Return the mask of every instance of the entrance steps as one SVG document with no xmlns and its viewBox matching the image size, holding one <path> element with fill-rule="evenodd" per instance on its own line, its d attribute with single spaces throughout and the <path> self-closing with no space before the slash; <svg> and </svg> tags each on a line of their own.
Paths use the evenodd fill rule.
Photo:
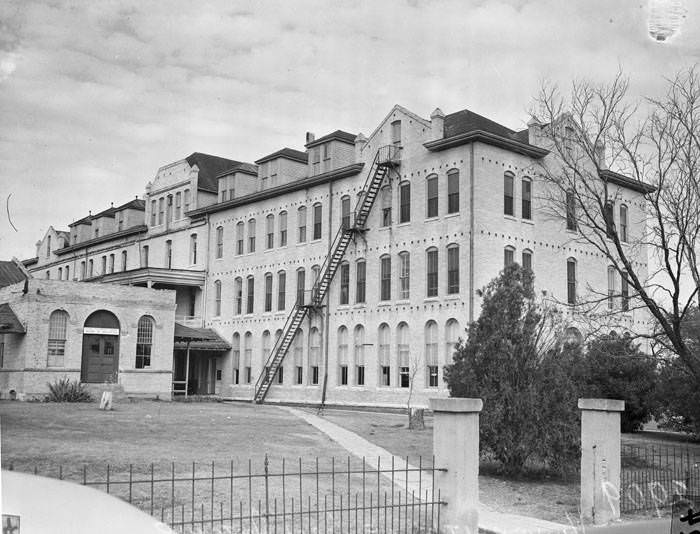
<svg viewBox="0 0 700 534">
<path fill-rule="evenodd" d="M 121 384 L 107 383 L 84 383 L 85 388 L 90 392 L 94 400 L 98 402 L 100 401 L 103 392 L 107 391 L 112 392 L 113 400 L 114 402 L 123 401 L 127 401 L 129 398 L 125 392 Z"/>
</svg>

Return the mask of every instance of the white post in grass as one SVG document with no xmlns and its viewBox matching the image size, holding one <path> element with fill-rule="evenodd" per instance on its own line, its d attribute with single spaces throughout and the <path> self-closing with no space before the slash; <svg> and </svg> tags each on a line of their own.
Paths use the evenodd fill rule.
<svg viewBox="0 0 700 534">
<path fill-rule="evenodd" d="M 434 482 L 435 492 L 440 491 L 440 498 L 447 503 L 441 510 L 441 531 L 474 534 L 478 534 L 478 482 L 479 460 L 479 415 L 483 406 L 483 400 L 474 398 L 440 398 L 430 400 L 430 408 L 434 415 L 433 448 L 435 468 L 447 471 L 434 471 Z"/>
<path fill-rule="evenodd" d="M 581 515 L 583 520 L 599 524 L 605 524 L 620 518 L 621 435 L 621 413 L 624 409 L 625 401 L 608 399 L 578 399 L 578 407 L 581 411 Z"/>
</svg>

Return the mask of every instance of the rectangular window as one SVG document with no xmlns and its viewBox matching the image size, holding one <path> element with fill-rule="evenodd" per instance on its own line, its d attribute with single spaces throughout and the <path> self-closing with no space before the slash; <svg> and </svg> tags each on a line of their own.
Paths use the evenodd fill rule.
<svg viewBox="0 0 700 534">
<path fill-rule="evenodd" d="M 389 256 L 381 257 L 380 278 L 380 300 L 384 301 L 391 300 L 391 259 Z"/>
<path fill-rule="evenodd" d="M 224 236 L 223 227 L 217 227 L 216 232 L 216 258 L 220 260 L 223 256 Z"/>
<path fill-rule="evenodd" d="M 215 283 L 215 316 L 221 316 L 222 292 L 222 288 L 221 281 L 217 280 Z"/>
<path fill-rule="evenodd" d="M 177 192 L 175 198 L 175 219 L 178 220 L 182 218 L 181 212 L 182 202 L 182 196 L 181 192 Z"/>
<path fill-rule="evenodd" d="M 273 293 L 272 290 L 272 274 L 266 274 L 265 279 L 265 303 L 264 312 L 271 312 L 272 310 Z"/>
<path fill-rule="evenodd" d="M 251 253 L 255 252 L 256 227 L 256 223 L 254 219 L 251 219 L 248 224 L 248 252 Z"/>
<path fill-rule="evenodd" d="M 303 366 L 296 366 L 296 378 L 295 382 L 298 386 L 299 385 L 303 384 Z"/>
<path fill-rule="evenodd" d="M 349 263 L 342 263 L 340 267 L 340 304 L 343 305 L 349 304 L 349 272 L 350 268 Z"/>
<path fill-rule="evenodd" d="M 448 214 L 455 213 L 459 213 L 459 171 L 453 171 L 447 174 L 448 188 Z"/>
<path fill-rule="evenodd" d="M 522 183 L 522 206 L 521 204 L 522 218 L 525 219 L 530 220 L 532 219 L 531 206 L 532 188 L 532 184 L 530 180 L 523 180 Z"/>
<path fill-rule="evenodd" d="M 298 242 L 302 243 L 306 242 L 306 208 L 302 208 L 298 210 Z"/>
<path fill-rule="evenodd" d="M 190 261 L 192 265 L 196 264 L 197 262 L 197 236 L 196 234 L 192 234 L 190 240 Z"/>
<path fill-rule="evenodd" d="M 438 177 L 432 177 L 427 179 L 427 218 L 438 217 Z"/>
<path fill-rule="evenodd" d="M 426 297 L 434 297 L 438 296 L 438 252 L 435 248 L 427 252 L 426 257 L 427 287 Z"/>
<path fill-rule="evenodd" d="M 304 269 L 299 269 L 297 272 L 297 305 L 300 306 L 304 305 L 305 280 L 305 273 Z"/>
<path fill-rule="evenodd" d="M 286 272 L 282 271 L 283 272 L 278 273 L 278 300 L 277 307 L 279 311 L 284 310 L 286 305 L 285 301 L 286 295 Z"/>
<path fill-rule="evenodd" d="M 311 384 L 314 385 L 318 385 L 319 383 L 319 369 L 318 365 L 313 365 L 315 366 L 311 366 Z"/>
<path fill-rule="evenodd" d="M 242 313 L 242 309 L 243 295 L 242 296 L 243 287 L 242 278 L 236 278 L 235 283 L 235 311 L 238 316 Z"/>
<path fill-rule="evenodd" d="M 522 265 L 523 269 L 527 270 L 532 271 L 532 253 L 529 251 L 523 251 L 522 254 Z"/>
<path fill-rule="evenodd" d="M 392 190 L 390 186 L 385 186 L 381 191 L 382 201 L 381 222 L 381 226 L 384 227 L 390 226 L 392 223 Z"/>
<path fill-rule="evenodd" d="M 287 212 L 282 212 L 279 216 L 279 246 L 282 247 L 287 246 Z"/>
<path fill-rule="evenodd" d="M 567 260 L 567 300 L 568 304 L 573 305 L 576 303 L 576 262 L 573 260 Z"/>
<path fill-rule="evenodd" d="M 447 294 L 454 294 L 459 293 L 459 246 L 453 246 L 448 248 L 448 283 Z"/>
<path fill-rule="evenodd" d="M 356 263 L 356 303 L 365 303 L 366 283 L 366 264 L 363 260 Z"/>
<path fill-rule="evenodd" d="M 191 190 L 187 189 L 184 192 L 184 211 L 185 213 L 189 211 L 190 209 L 190 191 Z"/>
<path fill-rule="evenodd" d="M 107 258 L 106 256 L 102 256 L 101 261 L 101 274 L 107 274 Z"/>
<path fill-rule="evenodd" d="M 254 310 L 254 279 L 252 276 L 247 278 L 247 305 L 246 314 L 252 314 Z"/>
<path fill-rule="evenodd" d="M 109 259 L 109 273 L 113 273 L 114 272 L 115 264 L 115 256 L 114 254 L 110 254 Z"/>
<path fill-rule="evenodd" d="M 342 364 L 344 365 L 340 365 L 340 379 L 339 381 L 340 385 L 348 385 L 348 368 L 347 364 Z"/>
<path fill-rule="evenodd" d="M 506 247 L 504 250 L 504 267 L 508 267 L 510 265 L 514 262 L 514 249 L 511 247 Z"/>
<path fill-rule="evenodd" d="M 609 310 L 614 310 L 615 290 L 615 282 L 616 274 L 615 270 L 612 266 L 608 266 L 608 296 L 607 301 Z"/>
<path fill-rule="evenodd" d="M 313 214 L 314 219 L 313 224 L 313 240 L 321 239 L 322 235 L 322 205 L 317 203 L 314 207 L 314 216 Z"/>
<path fill-rule="evenodd" d="M 329 160 L 330 158 L 330 143 L 326 143 L 322 145 L 323 153 L 323 159 L 325 160 Z"/>
<path fill-rule="evenodd" d="M 410 255 L 407 251 L 399 254 L 400 264 L 400 299 L 406 300 L 410 298 Z"/>
<path fill-rule="evenodd" d="M 623 243 L 628 241 L 628 235 L 627 206 L 621 204 L 619 212 L 620 220 L 619 222 L 620 226 L 620 239 Z"/>
<path fill-rule="evenodd" d="M 401 122 L 402 121 L 398 120 L 391 123 L 391 132 L 392 144 L 397 145 L 401 145 Z"/>
<path fill-rule="evenodd" d="M 122 251 L 121 256 L 122 260 L 121 267 L 122 272 L 127 270 L 127 251 Z"/>
<path fill-rule="evenodd" d="M 151 226 L 156 226 L 157 208 L 157 201 L 152 199 L 151 204 Z"/>
<path fill-rule="evenodd" d="M 410 384 L 410 378 L 409 367 L 403 366 L 399 368 L 399 386 L 402 388 L 409 388 Z"/>
<path fill-rule="evenodd" d="M 621 305 L 622 311 L 629 311 L 629 282 L 628 278 L 627 273 L 623 271 L 621 278 Z"/>
<path fill-rule="evenodd" d="M 165 265 L 167 269 L 171 269 L 172 267 L 172 242 L 171 240 L 167 240 L 165 244 L 166 249 L 165 252 Z"/>
<path fill-rule="evenodd" d="M 400 206 L 399 223 L 405 223 L 410 222 L 410 183 L 404 183 L 399 186 Z"/>
<path fill-rule="evenodd" d="M 382 365 L 380 368 L 380 386 L 390 386 L 391 384 L 390 375 L 391 377 L 391 370 L 390 366 L 386 365 Z"/>
<path fill-rule="evenodd" d="M 615 232 L 614 213 L 613 202 L 608 201 L 605 206 L 604 217 L 605 221 L 606 231 L 607 237 L 612 239 Z"/>
<path fill-rule="evenodd" d="M 514 180 L 513 176 L 509 175 L 504 175 L 504 214 L 512 216 L 514 215 Z"/>
<path fill-rule="evenodd" d="M 164 205 L 165 201 L 163 197 L 161 197 L 158 201 L 158 223 L 159 225 L 163 224 L 164 220 Z"/>
<path fill-rule="evenodd" d="M 566 229 L 572 231 L 577 231 L 576 208 L 575 197 L 573 191 L 566 192 Z"/>
<path fill-rule="evenodd" d="M 438 366 L 434 365 L 430 365 L 428 368 L 428 383 L 429 387 L 438 387 Z"/>
</svg>

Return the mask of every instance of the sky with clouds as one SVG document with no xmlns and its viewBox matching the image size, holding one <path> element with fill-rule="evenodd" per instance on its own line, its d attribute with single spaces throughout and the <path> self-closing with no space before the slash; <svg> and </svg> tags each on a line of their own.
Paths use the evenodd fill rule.
<svg viewBox="0 0 700 534">
<path fill-rule="evenodd" d="M 633 96 L 659 95 L 665 78 L 700 61 L 700 2 L 685 0 L 685 17 L 679 35 L 661 44 L 648 37 L 648 1 L 577 0 L 447 1 L 396 0 L 339 2 L 326 0 L 188 2 L 108 1 L 80 2 L 5 0 L 0 5 L 0 259 L 34 257 L 34 245 L 50 225 L 63 230 L 74 220 L 141 195 L 159 167 L 198 151 L 251 162 L 284 146 L 302 149 L 306 130 L 322 135 L 336 129 L 369 134 L 396 102 L 425 117 L 437 106 L 447 113 L 468 108 L 513 128 L 523 128 L 528 119 L 527 110 L 540 82 L 546 78 L 565 85 L 578 76 L 601 82 L 613 76 L 620 65 L 630 77 Z"/>
</svg>

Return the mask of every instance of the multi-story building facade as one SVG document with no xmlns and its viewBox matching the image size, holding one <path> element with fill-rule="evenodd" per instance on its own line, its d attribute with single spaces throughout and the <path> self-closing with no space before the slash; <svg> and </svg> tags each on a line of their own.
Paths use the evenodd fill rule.
<svg viewBox="0 0 700 534">
<path fill-rule="evenodd" d="M 624 286 L 609 275 L 604 257 L 577 241 L 575 225 L 544 210 L 546 182 L 541 179 L 539 164 L 551 155 L 536 122 L 518 133 L 467 110 L 445 115 L 437 108 L 428 120 L 396 105 L 368 137 L 339 130 L 318 139 L 308 133 L 304 151 L 285 148 L 249 164 L 196 153 L 186 159 L 160 168 L 143 198 L 71 223 L 70 235 L 50 229 L 37 247 L 37 257 L 24 263 L 37 276 L 92 280 L 176 289 L 177 322 L 221 338 L 191 342 L 187 357 L 182 343 L 175 343 L 173 382 L 195 381 L 192 391 L 249 400 L 294 304 L 301 304 L 319 276 L 340 227 L 351 225 L 377 150 L 386 146 L 394 147 L 396 163 L 385 177 L 363 231 L 356 232 L 343 257 L 322 306 L 310 309 L 277 373 L 267 398 L 271 400 L 349 404 L 405 405 L 410 389 L 415 403 L 446 392 L 441 374 L 467 324 L 478 317 L 480 301 L 477 292 L 513 260 L 534 270 L 536 290 L 545 290 L 551 300 L 574 304 L 588 288 L 613 288 L 621 297 L 610 305 L 624 306 Z M 613 174 L 617 223 L 629 233 L 644 231 L 633 222 L 643 221 L 641 197 L 644 187 Z M 630 325 L 646 319 L 632 308 L 624 314 Z M 636 250 L 638 262 L 646 266 L 646 250 Z"/>
</svg>

